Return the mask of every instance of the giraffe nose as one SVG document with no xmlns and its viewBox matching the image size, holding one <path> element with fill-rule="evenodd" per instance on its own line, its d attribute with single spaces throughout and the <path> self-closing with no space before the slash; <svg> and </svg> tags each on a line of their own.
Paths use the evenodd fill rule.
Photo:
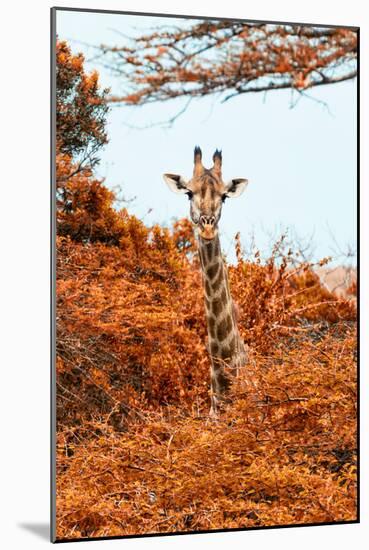
<svg viewBox="0 0 369 550">
<path fill-rule="evenodd" d="M 202 226 L 208 225 L 213 226 L 215 222 L 215 217 L 213 216 L 206 216 L 202 215 L 201 217 L 200 215 L 200 222 Z"/>
</svg>

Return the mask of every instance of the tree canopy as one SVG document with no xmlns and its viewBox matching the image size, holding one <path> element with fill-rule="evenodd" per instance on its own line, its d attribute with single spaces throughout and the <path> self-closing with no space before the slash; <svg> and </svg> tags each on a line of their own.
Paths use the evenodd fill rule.
<svg viewBox="0 0 369 550">
<path fill-rule="evenodd" d="M 123 92 L 109 97 L 110 102 L 139 105 L 181 97 L 193 98 L 219 93 L 224 101 L 241 94 L 281 89 L 294 89 L 301 93 L 310 88 L 351 79 L 356 76 L 357 34 L 355 30 L 346 28 L 330 28 L 299 25 L 260 23 L 248 23 L 237 21 L 216 21 L 208 20 L 181 27 L 173 26 L 150 32 L 134 38 L 124 37 L 124 44 L 112 47 L 105 45 L 100 46 L 100 61 L 122 80 Z"/>
<path fill-rule="evenodd" d="M 84 58 L 83 54 L 73 55 L 66 41 L 57 41 L 56 50 L 56 141 L 57 153 L 66 154 L 78 161 L 80 165 L 88 163 L 91 167 L 98 162 L 96 155 L 97 151 L 108 141 L 105 126 L 108 107 L 105 100 L 109 89 L 100 90 L 97 71 L 86 74 L 83 64 Z"/>
<path fill-rule="evenodd" d="M 109 108 L 105 101 L 109 89 L 100 90 L 97 70 L 87 75 L 84 69 L 84 58 L 83 54 L 73 55 L 69 46 L 66 42 L 58 40 L 56 46 L 56 178 L 58 235 L 70 235 L 77 239 L 84 241 L 99 238 L 110 242 L 113 237 L 115 227 L 114 222 L 119 215 L 113 209 L 114 194 L 101 184 L 102 182 L 93 177 L 93 169 L 99 161 L 97 153 L 107 142 L 106 117 Z"/>
</svg>

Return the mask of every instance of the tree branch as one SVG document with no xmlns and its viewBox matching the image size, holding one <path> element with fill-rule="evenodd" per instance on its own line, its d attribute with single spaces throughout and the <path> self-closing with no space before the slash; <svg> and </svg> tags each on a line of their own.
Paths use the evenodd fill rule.
<svg viewBox="0 0 369 550">
<path fill-rule="evenodd" d="M 192 98 L 228 92 L 222 103 L 240 94 L 264 92 L 283 89 L 294 89 L 300 92 L 318 86 L 346 81 L 356 76 L 357 36 L 355 30 L 339 28 L 318 28 L 299 25 L 253 24 L 228 21 L 207 21 L 195 24 L 189 29 L 173 27 L 130 39 L 126 37 L 124 45 L 111 47 L 102 45 L 103 64 L 120 77 L 126 89 L 123 94 L 108 97 L 107 101 L 125 105 L 140 105 L 182 97 Z"/>
</svg>

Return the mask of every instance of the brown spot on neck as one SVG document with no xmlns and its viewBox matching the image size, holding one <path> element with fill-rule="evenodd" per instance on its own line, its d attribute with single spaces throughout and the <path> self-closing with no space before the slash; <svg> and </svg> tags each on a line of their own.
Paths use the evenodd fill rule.
<svg viewBox="0 0 369 550">
<path fill-rule="evenodd" d="M 211 355 L 216 356 L 218 354 L 219 350 L 219 346 L 217 342 L 213 340 L 210 345 L 210 347 Z"/>
<path fill-rule="evenodd" d="M 214 263 L 216 264 L 213 264 L 209 267 L 208 267 L 206 272 L 207 276 L 210 280 L 215 279 L 213 278 L 217 275 L 219 268 L 220 268 L 219 263 Z"/>
<path fill-rule="evenodd" d="M 212 316 L 208 316 L 207 321 L 208 325 L 208 329 L 209 333 L 212 338 L 215 338 L 215 333 L 216 325 L 215 320 Z"/>
<path fill-rule="evenodd" d="M 224 307 L 224 306 L 220 299 L 215 299 L 211 301 L 211 309 L 213 313 L 216 318 L 219 317 L 219 316 L 222 311 Z"/>
<path fill-rule="evenodd" d="M 221 265 L 217 276 L 214 281 L 213 281 L 211 286 L 212 288 L 213 293 L 215 293 L 219 290 L 221 285 L 223 281 L 225 281 L 224 267 L 222 266 Z"/>
<path fill-rule="evenodd" d="M 227 318 L 218 323 L 217 328 L 217 337 L 220 342 L 222 342 L 227 337 L 228 331 L 228 327 Z"/>
</svg>

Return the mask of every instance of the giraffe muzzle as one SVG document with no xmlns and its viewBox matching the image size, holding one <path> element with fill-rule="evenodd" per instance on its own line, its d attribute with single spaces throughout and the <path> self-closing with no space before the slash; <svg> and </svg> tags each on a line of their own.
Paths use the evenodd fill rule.
<svg viewBox="0 0 369 550">
<path fill-rule="evenodd" d="M 199 232 L 201 237 L 207 240 L 211 240 L 215 237 L 217 233 L 217 229 L 215 223 L 215 217 L 213 216 L 202 216 L 204 215 L 200 216 L 199 225 Z"/>
</svg>

